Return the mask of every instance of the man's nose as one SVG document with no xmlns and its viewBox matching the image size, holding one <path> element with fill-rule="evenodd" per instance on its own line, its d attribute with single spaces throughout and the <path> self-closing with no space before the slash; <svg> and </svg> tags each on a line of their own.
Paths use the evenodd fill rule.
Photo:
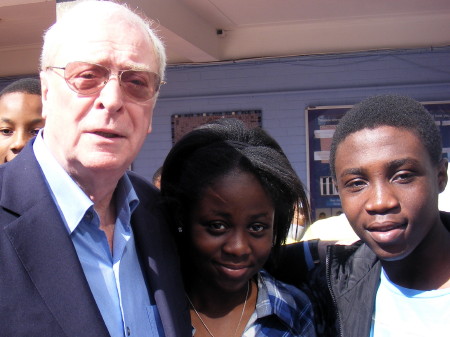
<svg viewBox="0 0 450 337">
<path fill-rule="evenodd" d="M 372 184 L 371 188 L 369 192 L 369 197 L 365 205 L 366 210 L 373 213 L 382 214 L 387 212 L 398 207 L 399 205 L 399 201 L 396 195 L 394 187 L 388 182 L 378 183 Z"/>
<path fill-rule="evenodd" d="M 116 75 L 111 75 L 111 76 L 105 85 L 101 90 L 97 99 L 99 108 L 103 108 L 109 111 L 109 112 L 113 112 L 120 111 L 123 106 L 124 98 L 124 94 L 121 87 L 119 77 Z"/>
</svg>

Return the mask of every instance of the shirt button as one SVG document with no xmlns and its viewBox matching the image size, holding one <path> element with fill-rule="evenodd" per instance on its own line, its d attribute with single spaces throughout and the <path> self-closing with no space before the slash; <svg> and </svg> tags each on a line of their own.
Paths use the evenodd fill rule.
<svg viewBox="0 0 450 337">
<path fill-rule="evenodd" d="M 131 335 L 131 331 L 129 327 L 127 327 L 126 330 L 127 336 L 130 336 Z"/>
<path fill-rule="evenodd" d="M 85 215 L 86 222 L 87 221 L 89 222 L 92 221 L 93 217 L 93 215 L 91 211 L 88 211 Z"/>
</svg>

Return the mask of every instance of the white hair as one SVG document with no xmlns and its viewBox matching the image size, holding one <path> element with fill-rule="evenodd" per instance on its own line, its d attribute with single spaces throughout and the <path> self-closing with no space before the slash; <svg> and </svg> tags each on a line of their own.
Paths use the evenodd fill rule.
<svg viewBox="0 0 450 337">
<path fill-rule="evenodd" d="M 61 16 L 44 34 L 44 42 L 40 61 L 40 65 L 42 72 L 49 66 L 54 66 L 53 62 L 58 51 L 64 43 L 71 43 L 65 33 L 72 32 L 77 25 L 82 25 L 91 20 L 96 20 L 107 17 L 114 13 L 119 13 L 125 17 L 130 22 L 147 32 L 154 49 L 158 64 L 158 72 L 161 78 L 164 79 L 166 64 L 166 55 L 164 46 L 161 40 L 157 35 L 152 27 L 153 22 L 146 18 L 135 13 L 124 4 L 120 4 L 109 1 L 82 1 L 68 8 Z"/>
</svg>

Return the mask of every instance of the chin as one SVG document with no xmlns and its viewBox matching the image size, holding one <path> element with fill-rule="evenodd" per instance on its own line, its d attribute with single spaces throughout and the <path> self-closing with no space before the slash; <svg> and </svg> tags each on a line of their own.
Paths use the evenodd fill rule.
<svg viewBox="0 0 450 337">
<path fill-rule="evenodd" d="M 377 250 L 373 250 L 379 259 L 383 261 L 389 262 L 393 262 L 400 261 L 404 259 L 408 256 L 409 256 L 410 252 L 403 249 L 399 249 L 395 250 L 396 249 L 386 250 L 381 250 L 381 252 L 379 248 Z"/>
<path fill-rule="evenodd" d="M 97 171 L 121 171 L 125 172 L 128 168 L 130 164 L 122 160 L 118 160 L 117 157 L 113 158 L 109 157 L 105 158 L 99 156 L 96 158 L 90 158 L 82 162 L 83 166 L 90 169 Z"/>
</svg>

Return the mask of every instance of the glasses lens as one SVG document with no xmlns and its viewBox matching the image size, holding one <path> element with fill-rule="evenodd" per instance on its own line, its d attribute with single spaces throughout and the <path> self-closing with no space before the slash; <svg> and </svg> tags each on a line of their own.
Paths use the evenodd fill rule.
<svg viewBox="0 0 450 337">
<path fill-rule="evenodd" d="M 108 81 L 110 72 L 109 69 L 99 65 L 83 62 L 72 62 L 66 65 L 64 77 L 66 81 L 71 88 L 75 91 L 83 95 L 89 95 L 99 91 L 104 85 Z"/>
<path fill-rule="evenodd" d="M 145 101 L 151 99 L 156 93 L 159 89 L 160 83 L 160 76 L 152 72 L 146 71 L 127 70 L 122 72 L 121 76 L 120 76 L 122 88 L 128 96 L 137 101 Z"/>
</svg>

